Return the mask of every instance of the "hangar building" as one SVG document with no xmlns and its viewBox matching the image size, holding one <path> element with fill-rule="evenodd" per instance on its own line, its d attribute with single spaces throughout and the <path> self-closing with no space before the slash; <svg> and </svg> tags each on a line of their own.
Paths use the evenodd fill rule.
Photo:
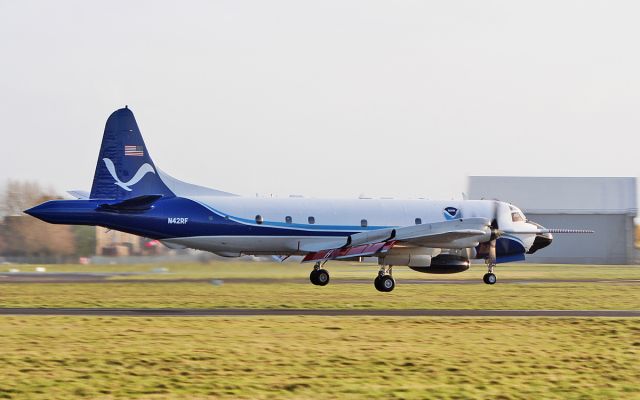
<svg viewBox="0 0 640 400">
<path fill-rule="evenodd" d="M 618 177 L 515 177 L 493 176 L 469 176 L 468 197 L 472 199 L 497 199 L 511 203 L 521 208 L 528 218 L 548 228 L 592 229 L 596 234 L 555 234 L 552 245 L 527 256 L 527 261 L 537 263 L 612 264 L 633 264 L 638 262 L 638 251 L 634 248 L 635 234 L 634 219 L 637 215 L 637 207 L 636 178 Z"/>
</svg>

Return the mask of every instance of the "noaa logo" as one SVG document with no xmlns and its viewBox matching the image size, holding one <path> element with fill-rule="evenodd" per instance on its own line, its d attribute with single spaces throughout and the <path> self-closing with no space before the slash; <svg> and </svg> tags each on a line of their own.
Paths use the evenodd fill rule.
<svg viewBox="0 0 640 400">
<path fill-rule="evenodd" d="M 455 207 L 449 206 L 451 207 L 446 207 L 444 210 L 444 215 L 446 219 L 454 219 L 458 217 L 459 215 L 459 210 Z"/>
<path fill-rule="evenodd" d="M 131 191 L 133 190 L 129 187 L 134 185 L 140 181 L 147 173 L 151 173 L 155 174 L 155 171 L 151 165 L 147 163 L 143 164 L 138 170 L 131 180 L 126 182 L 122 182 L 117 175 L 115 166 L 113 162 L 108 158 L 104 158 L 103 160 L 108 171 L 111 175 L 115 181 L 114 184 L 118 186 L 127 191 Z"/>
</svg>

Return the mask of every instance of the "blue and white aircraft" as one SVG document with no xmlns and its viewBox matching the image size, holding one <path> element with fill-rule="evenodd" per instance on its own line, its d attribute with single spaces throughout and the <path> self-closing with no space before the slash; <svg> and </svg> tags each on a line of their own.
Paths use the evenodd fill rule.
<svg viewBox="0 0 640 400">
<path fill-rule="evenodd" d="M 391 266 L 406 266 L 424 273 L 454 273 L 467 270 L 471 259 L 484 259 L 489 269 L 482 280 L 489 285 L 497 282 L 493 269 L 497 263 L 524 260 L 526 254 L 531 254 L 551 244 L 553 233 L 585 233 L 590 231 L 547 229 L 527 219 L 519 208 L 507 203 L 493 200 L 440 201 L 425 200 L 357 199 L 264 198 L 244 197 L 179 181 L 160 170 L 152 161 L 132 112 L 126 107 L 114 112 L 107 121 L 90 193 L 78 191 L 70 192 L 78 199 L 48 201 L 24 212 L 49 223 L 100 226 L 158 240 L 171 248 L 190 248 L 203 250 L 227 257 L 235 257 L 243 255 L 304 256 L 303 262 L 315 263 L 309 278 L 313 284 L 323 286 L 329 283 L 329 273 L 323 267 L 328 260 L 350 261 L 370 257 L 378 258 L 379 271 L 374 283 L 377 290 L 387 293 L 395 288 Z"/>
</svg>

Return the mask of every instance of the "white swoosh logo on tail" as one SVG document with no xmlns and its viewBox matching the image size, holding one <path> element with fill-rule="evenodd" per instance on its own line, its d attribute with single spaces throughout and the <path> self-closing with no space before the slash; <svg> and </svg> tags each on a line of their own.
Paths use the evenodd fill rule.
<svg viewBox="0 0 640 400">
<path fill-rule="evenodd" d="M 132 191 L 132 189 L 128 186 L 132 186 L 139 182 L 147 173 L 155 173 L 154 168 L 150 164 L 146 163 L 141 166 L 133 177 L 127 182 L 122 182 L 117 175 L 115 166 L 113 162 L 108 158 L 104 158 L 103 160 L 107 169 L 115 181 L 114 184 L 115 184 L 127 191 Z"/>
</svg>

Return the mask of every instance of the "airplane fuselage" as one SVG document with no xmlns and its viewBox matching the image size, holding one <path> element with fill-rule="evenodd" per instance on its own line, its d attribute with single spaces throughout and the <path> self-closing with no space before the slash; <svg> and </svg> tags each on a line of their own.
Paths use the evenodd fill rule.
<svg viewBox="0 0 640 400">
<path fill-rule="evenodd" d="M 159 240 L 170 246 L 194 248 L 227 255 L 304 255 L 318 245 L 339 237 L 346 237 L 360 232 L 414 225 L 429 224 L 458 219 L 481 217 L 491 219 L 493 211 L 493 201 L 452 201 L 381 199 L 320 199 L 293 197 L 288 198 L 214 197 L 180 197 L 162 198 L 156 201 L 146 210 L 115 210 L 103 207 L 114 202 L 105 200 L 73 200 L 51 201 L 29 210 L 30 214 L 52 223 L 97 225 Z M 531 234 L 514 235 L 499 238 L 498 257 L 527 253 L 536 237 Z M 499 217 L 504 227 L 528 224 L 519 209 L 505 204 L 505 210 Z"/>
</svg>

